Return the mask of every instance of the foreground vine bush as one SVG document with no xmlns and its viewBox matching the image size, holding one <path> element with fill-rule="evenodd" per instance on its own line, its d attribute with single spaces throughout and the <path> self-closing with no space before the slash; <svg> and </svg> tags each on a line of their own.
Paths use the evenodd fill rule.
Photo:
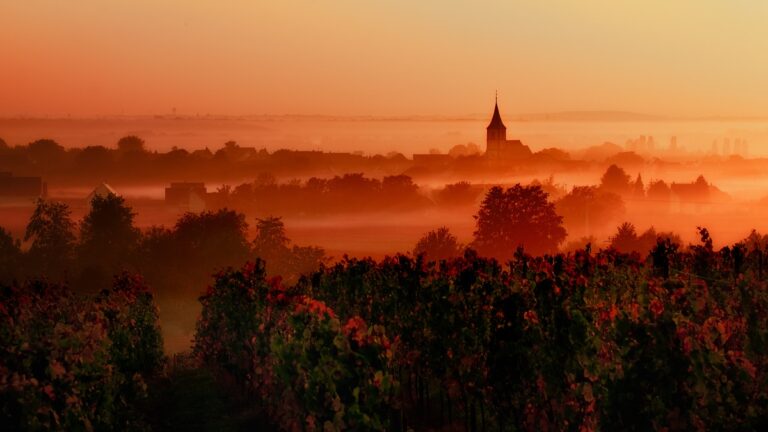
<svg viewBox="0 0 768 432">
<path fill-rule="evenodd" d="M 765 251 L 741 245 L 715 250 L 706 230 L 701 230 L 702 243 L 684 248 L 662 238 L 647 258 L 610 250 L 593 253 L 588 248 L 575 254 L 533 257 L 520 250 L 504 265 L 468 250 L 462 258 L 427 263 L 422 257 L 396 256 L 379 261 L 346 258 L 286 288 L 278 279 L 265 279 L 263 263 L 219 274 L 205 297 L 196 336 L 196 352 L 209 365 L 244 387 L 269 408 L 274 420 L 283 430 L 501 430 L 671 430 L 765 430 L 768 426 L 768 287 L 764 277 Z"/>
<path fill-rule="evenodd" d="M 396 383 L 391 374 L 392 347 L 381 326 L 368 326 L 360 317 L 351 317 L 342 323 L 333 311 L 324 304 L 294 289 L 286 289 L 278 278 L 266 279 L 262 261 L 239 270 L 220 273 L 206 295 L 201 299 L 203 309 L 195 337 L 195 351 L 205 363 L 219 371 L 225 376 L 244 385 L 268 410 L 279 427 L 286 430 L 388 430 Z"/>
<path fill-rule="evenodd" d="M 157 322 L 157 311 L 142 279 L 124 275 L 116 278 L 113 288 L 105 290 L 94 299 L 76 297 L 67 286 L 35 281 L 0 288 L 0 425 L 2 430 L 120 430 L 142 428 L 140 418 L 132 414 L 131 403 L 146 395 L 145 379 L 158 370 L 162 360 L 162 342 Z"/>
<path fill-rule="evenodd" d="M 745 254 L 741 244 L 715 252 L 704 229 L 701 244 L 683 250 L 663 239 L 647 259 L 610 250 L 592 254 L 587 250 L 571 255 L 531 257 L 519 250 L 507 267 L 469 251 L 462 258 L 429 264 L 420 257 L 395 256 L 382 261 L 347 259 L 306 279 L 301 289 L 326 302 L 344 318 L 358 315 L 399 338 L 393 371 L 403 384 L 400 403 L 406 423 L 422 429 L 461 423 L 470 430 L 753 430 L 768 427 L 768 352 L 768 291 L 763 274 L 763 250 Z"/>
</svg>

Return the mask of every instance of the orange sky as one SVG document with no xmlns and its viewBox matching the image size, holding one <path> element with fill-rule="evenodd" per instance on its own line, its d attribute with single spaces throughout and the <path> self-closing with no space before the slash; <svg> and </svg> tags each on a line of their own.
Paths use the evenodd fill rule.
<svg viewBox="0 0 768 432">
<path fill-rule="evenodd" d="M 761 0 L 528 0 L 468 1 L 446 0 L 330 1 L 188 0 L 9 0 L 0 2 L 0 116 L 33 115 L 167 114 L 175 107 L 180 114 L 460 115 L 485 112 L 496 88 L 507 113 L 577 110 L 621 110 L 670 115 L 768 115 L 768 2 Z"/>
</svg>

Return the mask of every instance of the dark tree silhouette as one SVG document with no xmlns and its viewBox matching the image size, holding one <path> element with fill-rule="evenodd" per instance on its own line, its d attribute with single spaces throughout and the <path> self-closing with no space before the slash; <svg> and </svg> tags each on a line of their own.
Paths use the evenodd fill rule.
<svg viewBox="0 0 768 432">
<path fill-rule="evenodd" d="M 54 158 L 59 157 L 65 152 L 65 149 L 55 141 L 50 139 L 40 139 L 28 144 L 28 151 L 34 160 L 50 160 Z"/>
<path fill-rule="evenodd" d="M 461 248 L 455 236 L 451 234 L 447 227 L 441 227 L 436 230 L 431 231 L 424 235 L 417 243 L 412 254 L 417 255 L 424 254 L 429 261 L 439 261 L 455 257 L 461 255 Z"/>
<path fill-rule="evenodd" d="M 284 224 L 280 217 L 270 217 L 262 219 L 257 219 L 257 234 L 253 242 L 253 254 L 266 261 L 268 266 L 286 262 L 289 258 L 290 251 L 289 246 L 290 241 L 286 235 Z"/>
<path fill-rule="evenodd" d="M 632 183 L 631 188 L 632 197 L 636 199 L 644 199 L 646 195 L 644 183 L 640 174 L 638 173 L 636 180 Z"/>
<path fill-rule="evenodd" d="M 476 217 L 476 230 L 474 234 L 475 239 L 473 245 L 480 253 L 502 259 L 510 259 L 518 247 L 522 246 L 528 253 L 535 254 L 553 253 L 566 237 L 566 231 L 562 225 L 562 217 L 556 214 L 554 204 L 548 201 L 548 196 L 538 185 L 524 186 L 518 184 L 505 190 L 497 186 L 491 188 L 484 199 Z"/>
<path fill-rule="evenodd" d="M 101 285 L 107 286 L 112 276 L 129 267 L 131 256 L 136 249 L 141 233 L 134 225 L 135 214 L 122 197 L 112 194 L 103 197 L 97 195 L 92 199 L 90 212 L 85 216 L 80 225 L 80 243 L 78 247 L 78 262 L 84 269 L 81 285 L 90 285 L 86 288 L 97 288 Z"/>
<path fill-rule="evenodd" d="M 67 205 L 60 202 L 38 199 L 35 209 L 26 228 L 24 241 L 32 241 L 28 254 L 31 267 L 36 269 L 36 275 L 57 278 L 65 275 L 71 264 L 74 251 L 76 238 L 74 233 L 75 225 L 71 218 L 71 211 Z"/>
<path fill-rule="evenodd" d="M 20 240 L 14 239 L 10 232 L 0 226 L 0 283 L 9 283 L 17 277 L 22 260 L 22 254 L 20 246 Z"/>
<path fill-rule="evenodd" d="M 636 251 L 638 238 L 635 226 L 629 222 L 625 222 L 619 226 L 616 234 L 610 238 L 611 241 L 610 246 L 618 251 L 626 253 Z"/>
<path fill-rule="evenodd" d="M 664 202 L 668 202 L 671 197 L 671 190 L 669 186 L 662 180 L 658 180 L 650 183 L 647 192 L 647 198 L 653 201 Z"/>
<path fill-rule="evenodd" d="M 474 205 L 481 193 L 480 188 L 473 188 L 469 182 L 459 182 L 452 184 L 448 184 L 436 193 L 436 199 L 439 204 L 449 206 Z"/>
<path fill-rule="evenodd" d="M 244 215 L 232 210 L 222 209 L 215 212 L 187 213 L 177 221 L 172 237 L 176 258 L 182 266 L 192 272 L 202 271 L 207 275 L 213 270 L 219 270 L 226 267 L 242 265 L 249 257 L 250 251 L 246 237 L 247 225 Z"/>
<path fill-rule="evenodd" d="M 289 265 L 287 270 L 282 274 L 289 282 L 293 279 L 301 275 L 306 275 L 318 270 L 321 264 L 327 260 L 324 249 L 316 246 L 302 246 L 292 245 Z"/>
<path fill-rule="evenodd" d="M 267 273 L 271 275 L 279 275 L 286 279 L 293 279 L 302 274 L 306 274 L 316 270 L 325 257 L 325 251 L 321 248 L 308 246 L 304 247 L 295 245 L 290 248 L 290 241 L 286 235 L 284 224 L 280 217 L 269 217 L 264 219 L 257 219 L 257 234 L 253 243 L 253 252 L 256 257 L 263 259 L 266 263 Z"/>
<path fill-rule="evenodd" d="M 745 239 L 741 241 L 749 251 L 753 251 L 758 250 L 762 251 L 768 248 L 768 235 L 761 234 L 756 229 L 752 229 L 749 235 Z"/>
<path fill-rule="evenodd" d="M 628 193 L 630 190 L 630 176 L 621 168 L 614 164 L 611 164 L 601 178 L 601 182 L 600 186 L 603 190 L 621 195 Z"/>
<path fill-rule="evenodd" d="M 624 253 L 636 252 L 645 256 L 656 246 L 658 242 L 667 239 L 675 243 L 679 244 L 680 240 L 679 237 L 671 233 L 657 233 L 654 227 L 651 227 L 641 234 L 638 235 L 635 226 L 629 222 L 625 222 L 618 227 L 616 234 L 610 238 L 610 247 Z"/>
<path fill-rule="evenodd" d="M 131 135 L 130 136 L 126 136 L 120 139 L 117 144 L 118 150 L 123 153 L 134 152 L 145 152 L 145 141 L 137 136 Z"/>
<path fill-rule="evenodd" d="M 636 246 L 636 251 L 643 255 L 648 254 L 657 242 L 657 240 L 660 236 L 664 237 L 668 237 L 672 234 L 666 233 L 657 233 L 654 227 L 650 227 L 650 228 L 638 236 Z"/>
</svg>

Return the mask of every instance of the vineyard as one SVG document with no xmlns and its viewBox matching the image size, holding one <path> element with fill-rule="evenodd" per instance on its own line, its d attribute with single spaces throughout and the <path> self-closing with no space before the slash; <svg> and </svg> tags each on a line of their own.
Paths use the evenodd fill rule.
<svg viewBox="0 0 768 432">
<path fill-rule="evenodd" d="M 716 251 L 706 230 L 701 230 L 702 243 L 684 248 L 661 238 L 648 256 L 586 249 L 573 254 L 533 257 L 520 250 L 505 264 L 468 250 L 460 257 L 431 263 L 420 256 L 397 255 L 380 261 L 346 258 L 285 286 L 279 277 L 268 277 L 262 261 L 219 272 L 203 297 L 192 352 L 194 362 L 264 412 L 275 430 L 298 431 L 370 430 L 374 431 L 439 430 L 449 431 L 582 430 L 765 430 L 768 425 L 768 287 L 765 282 L 765 246 L 739 244 Z M 112 287 L 87 300 L 73 295 L 66 287 L 39 282 L 3 288 L 0 294 L 1 343 L 0 382 L 3 430 L 118 430 L 143 428 L 134 402 L 154 390 L 145 384 L 163 371 L 156 309 L 141 279 L 121 275 Z"/>
<path fill-rule="evenodd" d="M 763 277 L 764 251 L 739 245 L 715 252 L 707 233 L 702 229 L 702 244 L 681 251 L 668 240 L 660 240 L 647 259 L 610 250 L 533 258 L 519 251 L 506 267 L 468 251 L 462 258 L 436 263 L 401 255 L 380 261 L 348 259 L 303 279 L 293 287 L 283 287 L 279 279 L 267 279 L 261 263 L 221 274 L 205 296 L 194 349 L 208 365 L 241 385 L 257 402 L 267 407 L 277 425 L 284 430 L 718 430 L 759 430 L 768 426 L 768 382 L 765 371 L 768 336 L 768 295 Z"/>
<path fill-rule="evenodd" d="M 20 430 L 134 430 L 143 428 L 133 410 L 134 402 L 148 394 L 147 381 L 161 366 L 163 355 L 156 310 L 151 295 L 140 278 L 124 275 L 115 278 L 113 286 L 90 299 L 84 299 L 73 294 L 67 286 L 40 281 L 0 288 L 0 429 L 9 431 Z"/>
</svg>

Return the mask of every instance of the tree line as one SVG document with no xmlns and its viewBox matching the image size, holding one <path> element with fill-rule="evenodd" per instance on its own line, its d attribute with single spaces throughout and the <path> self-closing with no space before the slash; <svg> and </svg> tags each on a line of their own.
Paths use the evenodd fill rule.
<svg viewBox="0 0 768 432">
<path fill-rule="evenodd" d="M 145 275 L 154 288 L 163 291 L 200 290 L 215 269 L 241 265 L 245 261 L 259 257 L 268 260 L 270 273 L 290 278 L 312 270 L 326 258 L 322 248 L 295 245 L 286 237 L 284 224 L 279 217 L 256 219 L 256 237 L 248 240 L 248 225 L 243 214 L 227 209 L 186 214 L 179 218 L 173 227 L 155 226 L 142 231 L 134 225 L 135 214 L 120 195 L 94 196 L 89 213 L 79 223 L 72 220 L 71 211 L 65 203 L 39 199 L 22 238 L 30 244 L 26 251 L 22 249 L 20 239 L 16 239 L 6 230 L 0 227 L 0 281 L 8 282 L 14 279 L 45 278 L 52 280 L 69 280 L 85 291 L 93 291 L 109 282 L 113 275 L 125 271 L 137 272 Z"/>
</svg>

